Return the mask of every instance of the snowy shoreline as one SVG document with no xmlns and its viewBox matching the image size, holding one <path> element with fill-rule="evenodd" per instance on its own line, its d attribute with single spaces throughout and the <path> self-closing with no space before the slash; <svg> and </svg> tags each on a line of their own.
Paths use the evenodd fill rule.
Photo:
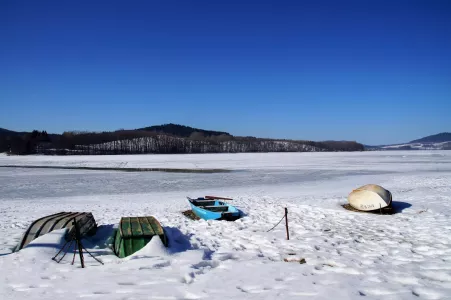
<svg viewBox="0 0 451 300">
<path fill-rule="evenodd" d="M 74 170 L 81 170 L 104 171 L 112 171 L 135 172 L 153 172 L 192 173 L 219 173 L 232 172 L 235 170 L 221 169 L 191 169 L 169 168 L 137 168 L 117 167 L 119 168 L 111 167 L 98 167 L 76 166 L 54 166 L 32 165 L 0 165 L 0 168 L 14 168 L 37 169 L 51 169 Z"/>
<path fill-rule="evenodd" d="M 61 299 L 65 298 L 124 299 L 272 299 L 279 297 L 286 299 L 331 299 L 360 299 L 363 295 L 368 299 L 451 299 L 451 151 L 396 151 L 363 153 L 336 153 L 200 155 L 146 155 L 94 157 L 48 157 L 38 156 L 16 157 L 0 156 L 0 165 L 14 165 L 91 166 L 158 167 L 189 166 L 193 168 L 237 168 L 247 172 L 212 174 L 143 173 L 102 171 L 0 168 L 0 270 L 0 299 Z M 57 265 L 51 258 L 57 251 L 61 236 L 57 233 L 37 239 L 34 246 L 12 254 L 8 254 L 30 222 L 36 218 L 59 211 L 92 211 L 101 231 L 94 239 L 86 241 L 86 246 L 106 263 L 103 267 L 88 257 L 86 270 L 70 264 L 70 258 Z M 122 216 L 154 215 L 168 231 L 172 244 L 167 250 L 154 241 L 131 259 L 118 259 L 107 246 L 109 233 Z M 187 208 L 184 196 L 198 196 L 212 193 L 235 198 L 234 203 L 248 215 L 235 222 L 191 221 L 180 213 Z M 367 183 L 380 184 L 390 190 L 398 207 L 398 214 L 383 216 L 350 212 L 340 208 L 351 189 Z M 286 240 L 283 225 L 266 233 L 282 216 L 284 206 L 289 209 L 290 241 Z M 285 262 L 286 258 L 293 260 L 305 259 L 307 263 Z"/>
</svg>

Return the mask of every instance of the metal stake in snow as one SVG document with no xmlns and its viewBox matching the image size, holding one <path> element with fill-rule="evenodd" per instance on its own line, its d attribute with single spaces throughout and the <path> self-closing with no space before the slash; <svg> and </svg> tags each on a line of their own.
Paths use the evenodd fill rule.
<svg viewBox="0 0 451 300">
<path fill-rule="evenodd" d="M 287 240 L 289 240 L 289 234 L 288 219 L 288 211 L 286 207 L 285 208 L 285 214 L 286 228 Z"/>
<path fill-rule="evenodd" d="M 269 232 L 276 228 L 282 221 L 284 218 L 285 220 L 286 230 L 287 240 L 289 240 L 289 235 L 288 218 L 288 211 L 286 207 L 284 209 L 285 212 L 284 215 L 277 224 L 270 229 L 266 231 Z"/>
</svg>

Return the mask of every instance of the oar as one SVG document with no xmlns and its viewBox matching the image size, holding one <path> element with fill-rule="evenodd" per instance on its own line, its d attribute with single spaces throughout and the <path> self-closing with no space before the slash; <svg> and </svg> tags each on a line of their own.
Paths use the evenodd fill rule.
<svg viewBox="0 0 451 300">
<path fill-rule="evenodd" d="M 205 196 L 205 199 L 209 199 L 210 200 L 214 199 L 227 200 L 234 200 L 231 198 L 218 197 L 214 196 Z"/>
</svg>

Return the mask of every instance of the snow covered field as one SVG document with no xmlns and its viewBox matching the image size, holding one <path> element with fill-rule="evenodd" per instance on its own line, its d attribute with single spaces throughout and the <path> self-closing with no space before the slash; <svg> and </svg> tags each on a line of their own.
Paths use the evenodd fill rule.
<svg viewBox="0 0 451 300">
<path fill-rule="evenodd" d="M 451 299 L 451 151 L 385 151 L 353 153 L 297 153 L 182 155 L 82 156 L 52 157 L 44 156 L 10 157 L 0 154 L 0 165 L 67 166 L 170 168 L 225 168 L 237 172 L 210 174 L 0 168 L 0 295 L 0 299 L 227 299 L 363 299 Z M 62 232 L 53 232 L 38 239 L 22 251 L 10 254 L 31 220 L 60 211 L 92 211 L 100 227 L 96 236 L 85 241 L 85 246 L 106 264 L 100 265 L 90 257 L 85 257 L 88 267 L 81 270 L 78 259 L 73 267 L 70 252 L 60 265 L 51 260 L 61 244 Z M 109 247 L 109 235 L 121 216 L 152 215 L 159 219 L 169 234 L 170 247 L 166 249 L 155 239 L 134 256 L 124 259 L 115 257 Z M 248 215 L 234 222 L 188 220 L 180 212 L 189 208 L 185 196 L 201 196 L 207 194 L 234 197 L 234 203 Z M 366 183 L 380 184 L 392 192 L 398 214 L 386 216 L 349 212 L 341 208 L 351 190 Z M 285 205 L 289 209 L 290 241 L 286 240 L 283 225 L 267 232 L 282 216 Z M 304 265 L 295 261 L 302 258 L 307 261 Z"/>
</svg>

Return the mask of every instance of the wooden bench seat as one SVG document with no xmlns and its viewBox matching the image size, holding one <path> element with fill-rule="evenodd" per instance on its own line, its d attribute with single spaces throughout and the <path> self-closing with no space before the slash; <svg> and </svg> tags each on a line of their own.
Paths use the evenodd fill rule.
<svg viewBox="0 0 451 300">
<path fill-rule="evenodd" d="M 211 206 L 215 205 L 215 201 L 213 200 L 194 200 L 194 204 L 198 206 Z"/>
<path fill-rule="evenodd" d="M 229 210 L 228 206 L 224 205 L 222 206 L 201 206 L 201 208 L 211 211 L 218 212 L 225 212 Z"/>
</svg>

